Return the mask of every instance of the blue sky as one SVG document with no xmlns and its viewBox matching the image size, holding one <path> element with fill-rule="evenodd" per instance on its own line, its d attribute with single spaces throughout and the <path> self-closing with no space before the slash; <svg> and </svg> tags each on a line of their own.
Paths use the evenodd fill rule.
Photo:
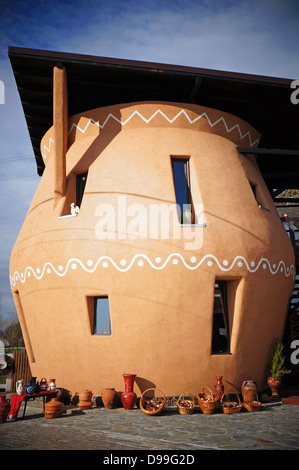
<svg viewBox="0 0 299 470">
<path fill-rule="evenodd" d="M 5 103 L 0 105 L 0 289 L 1 298 L 0 311 L 4 317 L 15 311 L 9 285 L 9 256 L 40 179 L 36 173 L 35 162 L 22 108 L 7 54 L 8 46 L 14 46 L 165 63 L 280 77 L 299 79 L 299 0 L 146 0 L 94 0 L 78 1 L 0 0 L 0 80 L 5 84 Z"/>
</svg>

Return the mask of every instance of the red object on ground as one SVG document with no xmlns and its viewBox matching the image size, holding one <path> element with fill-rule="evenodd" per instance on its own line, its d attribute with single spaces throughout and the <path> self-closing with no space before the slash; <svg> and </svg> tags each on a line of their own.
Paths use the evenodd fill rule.
<svg viewBox="0 0 299 470">
<path fill-rule="evenodd" d="M 42 391 L 38 393 L 28 394 L 26 393 L 22 395 L 15 394 L 11 395 L 10 402 L 10 411 L 8 416 L 8 420 L 13 420 L 17 419 L 18 413 L 22 402 L 25 398 L 26 403 L 30 398 L 43 397 L 48 402 L 51 398 L 55 397 L 57 393 L 57 391 Z"/>
<path fill-rule="evenodd" d="M 299 405 L 299 396 L 291 396 L 289 397 L 283 398 L 281 399 L 282 403 L 282 404 Z"/>
</svg>

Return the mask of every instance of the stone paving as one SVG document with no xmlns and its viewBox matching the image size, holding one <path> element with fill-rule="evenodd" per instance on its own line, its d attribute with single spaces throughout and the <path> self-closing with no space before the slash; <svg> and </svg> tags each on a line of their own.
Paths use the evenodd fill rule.
<svg viewBox="0 0 299 470">
<path fill-rule="evenodd" d="M 20 410 L 18 419 L 0 425 L 0 450 L 77 450 L 136 451 L 140 450 L 151 451 L 173 451 L 183 450 L 191 452 L 201 450 L 299 450 L 299 406 L 284 405 L 279 402 L 264 404 L 261 411 L 249 413 L 245 410 L 236 414 L 225 414 L 218 412 L 212 415 L 203 415 L 198 407 L 193 415 L 180 415 L 175 407 L 165 408 L 160 416 L 147 416 L 139 408 L 129 411 L 119 408 L 111 410 L 95 406 L 91 409 L 82 411 L 74 406 L 65 407 L 62 417 L 54 419 L 46 419 L 43 414 L 42 402 L 28 401 L 25 419 L 22 419 L 23 405 Z"/>
</svg>

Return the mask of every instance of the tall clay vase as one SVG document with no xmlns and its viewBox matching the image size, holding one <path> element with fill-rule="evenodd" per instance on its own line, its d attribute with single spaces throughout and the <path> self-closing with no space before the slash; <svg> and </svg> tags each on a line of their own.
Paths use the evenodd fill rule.
<svg viewBox="0 0 299 470">
<path fill-rule="evenodd" d="M 125 410 L 132 410 L 137 400 L 137 396 L 136 394 L 133 390 L 135 378 L 136 378 L 136 374 L 123 374 L 124 379 L 125 383 L 125 391 L 122 393 L 121 398 L 122 403 Z"/>
<path fill-rule="evenodd" d="M 216 376 L 216 379 L 217 381 L 215 385 L 215 399 L 219 404 L 224 393 L 224 386 L 222 383 L 222 376 Z"/>
<path fill-rule="evenodd" d="M 0 395 L 0 424 L 2 424 L 6 422 L 10 409 L 10 401 L 8 400 L 6 400 L 6 395 L 4 394 L 2 395 Z"/>
</svg>

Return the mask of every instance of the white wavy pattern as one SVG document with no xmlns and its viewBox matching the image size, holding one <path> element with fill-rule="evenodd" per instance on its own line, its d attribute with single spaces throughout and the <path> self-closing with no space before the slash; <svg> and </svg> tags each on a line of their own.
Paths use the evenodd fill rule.
<svg viewBox="0 0 299 470">
<path fill-rule="evenodd" d="M 180 253 L 171 253 L 163 263 L 161 257 L 156 257 L 153 263 L 146 254 L 138 254 L 134 255 L 129 263 L 123 259 L 117 264 L 110 256 L 102 256 L 94 263 L 91 259 L 84 263 L 79 258 L 73 258 L 69 259 L 64 267 L 60 264 L 56 269 L 51 262 L 46 262 L 42 269 L 38 268 L 34 269 L 29 265 L 21 274 L 17 270 L 10 278 L 11 285 L 15 286 L 17 281 L 25 283 L 27 278 L 33 275 L 37 280 L 41 280 L 45 275 L 55 274 L 58 276 L 63 277 L 68 273 L 69 269 L 76 270 L 79 266 L 88 273 L 93 274 L 99 267 L 106 268 L 112 266 L 120 272 L 126 272 L 130 270 L 136 262 L 138 267 L 143 267 L 146 263 L 152 268 L 156 270 L 162 270 L 170 263 L 177 265 L 181 262 L 188 270 L 197 270 L 202 264 L 206 263 L 206 266 L 212 267 L 214 263 L 224 272 L 231 271 L 236 264 L 238 268 L 246 268 L 250 273 L 254 273 L 260 268 L 268 271 L 273 275 L 278 273 L 283 273 L 286 277 L 295 276 L 295 269 L 294 265 L 287 267 L 283 260 L 276 264 L 271 263 L 267 258 L 261 258 L 258 263 L 254 262 L 249 262 L 242 256 L 236 256 L 230 264 L 227 260 L 219 261 L 214 255 L 210 254 L 205 255 L 199 261 L 195 256 L 191 256 L 188 263 Z"/>
<path fill-rule="evenodd" d="M 77 124 L 73 123 L 69 131 L 69 135 L 75 127 L 77 129 L 84 134 L 91 123 L 92 123 L 102 129 L 104 128 L 110 119 L 113 119 L 122 126 L 125 126 L 134 116 L 138 116 L 147 124 L 151 122 L 158 114 L 165 118 L 171 125 L 182 115 L 186 116 L 185 117 L 191 125 L 195 123 L 202 118 L 206 118 L 211 128 L 217 125 L 218 123 L 223 122 L 225 128 L 228 134 L 235 129 L 237 129 L 241 139 L 244 139 L 247 135 L 249 140 L 251 148 L 260 141 L 258 140 L 252 142 L 251 133 L 248 131 L 243 135 L 238 124 L 235 124 L 233 127 L 229 128 L 224 118 L 222 116 L 213 123 L 205 112 L 198 116 L 192 120 L 188 115 L 184 109 L 180 110 L 175 117 L 171 119 L 166 116 L 160 109 L 157 109 L 148 120 L 139 111 L 135 110 L 124 122 L 120 120 L 112 114 L 110 112 L 105 120 L 102 125 L 98 122 L 93 119 L 89 119 L 85 127 L 81 129 Z"/>
</svg>

